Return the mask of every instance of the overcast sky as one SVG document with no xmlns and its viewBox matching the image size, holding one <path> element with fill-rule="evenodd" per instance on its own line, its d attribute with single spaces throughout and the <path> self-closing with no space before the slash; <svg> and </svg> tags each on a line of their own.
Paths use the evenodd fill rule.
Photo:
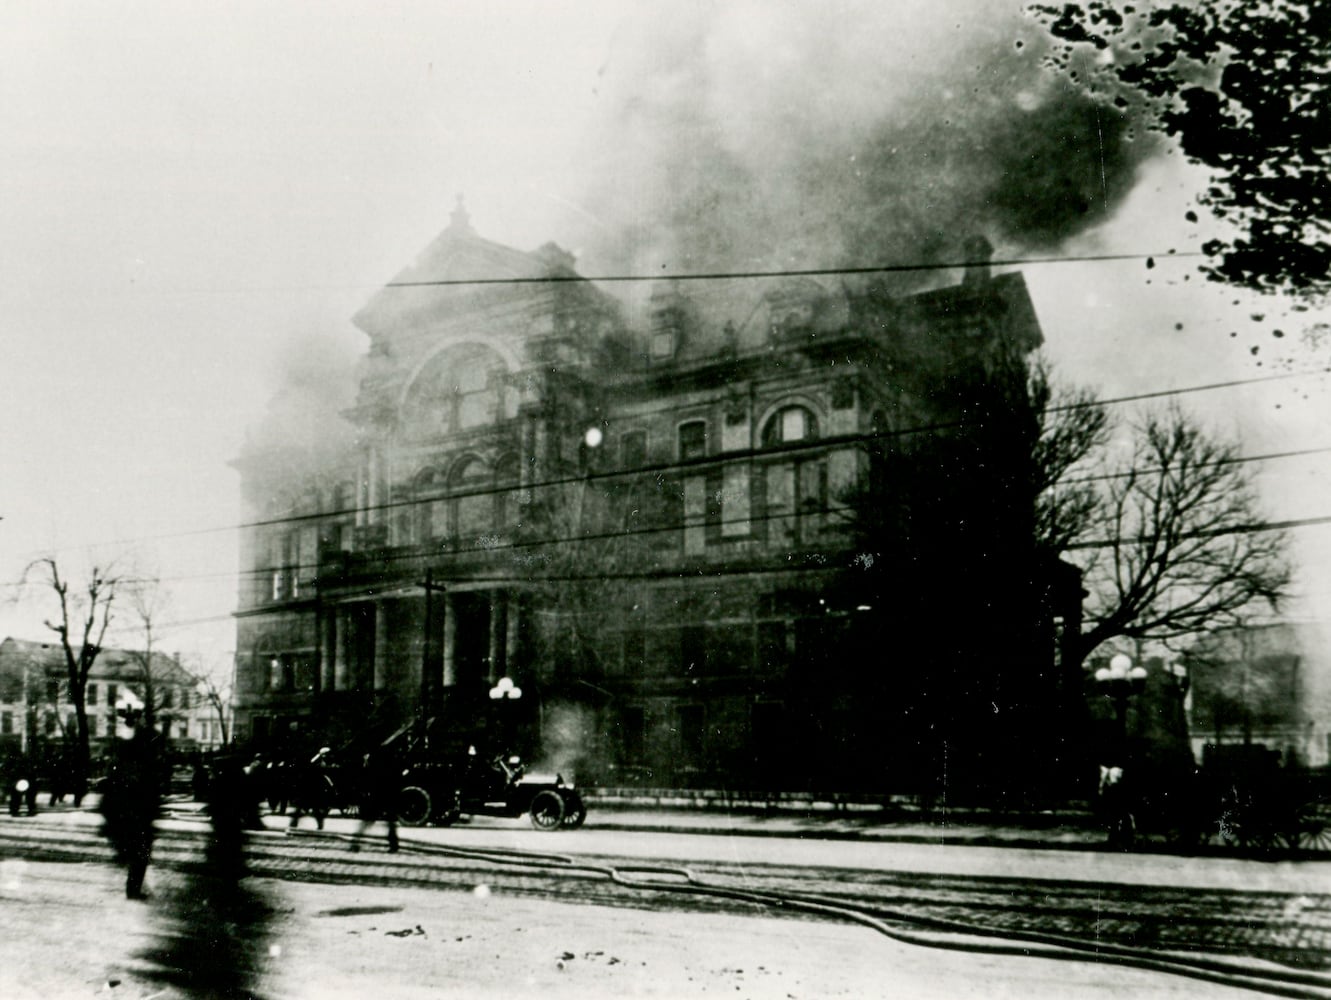
<svg viewBox="0 0 1331 1000">
<path fill-rule="evenodd" d="M 1062 374 L 1118 396 L 1324 368 L 1331 351 L 1301 342 L 1309 319 L 1204 283 L 1185 254 L 1201 241 L 1182 221 L 1199 180 L 1140 138 L 1093 150 L 1103 173 L 1050 185 L 1023 171 L 1071 119 L 1038 72 L 1034 28 L 1021 29 L 1018 4 L 985 0 L 897 3 L 491 3 L 6 3 L 0 11 L 0 319 L 4 332 L 0 577 L 15 581 L 29 558 L 52 551 L 77 564 L 94 542 L 131 550 L 169 582 L 173 621 L 205 623 L 172 629 L 164 643 L 188 654 L 226 660 L 234 641 L 236 534 L 239 512 L 233 459 L 275 392 L 291 377 L 362 348 L 349 316 L 444 227 L 459 192 L 481 236 L 529 250 L 551 239 L 579 253 L 584 274 L 643 268 L 872 265 L 942 254 L 968 221 L 988 230 L 1002 255 L 1156 254 L 1156 260 L 1024 267 L 1051 354 Z M 1331 397 L 1325 372 L 1182 396 L 1253 455 L 1331 445 L 1322 427 Z M 1252 464 L 1274 518 L 1331 515 L 1331 454 Z M 1296 530 L 1301 618 L 1325 619 L 1331 604 L 1331 526 Z M 42 606 L 0 606 L 0 633 L 42 639 Z"/>
</svg>

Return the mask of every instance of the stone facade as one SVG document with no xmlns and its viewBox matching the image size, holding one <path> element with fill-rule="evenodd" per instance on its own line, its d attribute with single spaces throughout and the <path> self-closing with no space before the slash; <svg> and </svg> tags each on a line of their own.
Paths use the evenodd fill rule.
<svg viewBox="0 0 1331 1000">
<path fill-rule="evenodd" d="M 354 317 L 369 339 L 350 420 L 353 443 L 314 462 L 301 448 L 252 447 L 238 461 L 250 523 L 243 544 L 235 692 L 238 737 L 260 743 L 340 741 L 424 715 L 458 741 L 510 745 L 601 783 L 755 786 L 808 770 L 814 744 L 830 759 L 871 727 L 866 690 L 882 699 L 894 651 L 918 673 L 938 640 L 910 629 L 881 586 L 884 553 L 865 550 L 866 523 L 892 526 L 873 484 L 875 463 L 925 428 L 944 438 L 972 413 L 966 387 L 1038 346 L 1041 335 L 1021 277 L 972 268 L 958 284 L 897 298 L 867 283 L 853 290 L 801 277 L 673 282 L 625 304 L 576 274 L 571 257 L 552 245 L 527 254 L 483 240 L 459 210 L 447 230 Z M 1053 653 L 1027 644 L 1022 670 L 1046 671 Z M 523 692 L 518 701 L 490 696 L 505 675 Z"/>
</svg>

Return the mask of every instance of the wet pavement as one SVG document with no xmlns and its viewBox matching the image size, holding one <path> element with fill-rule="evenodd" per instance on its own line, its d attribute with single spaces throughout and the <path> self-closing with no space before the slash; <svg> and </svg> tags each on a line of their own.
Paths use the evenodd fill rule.
<svg viewBox="0 0 1331 1000">
<path fill-rule="evenodd" d="M 1275 962 L 1311 970 L 1331 969 L 1331 866 L 1323 863 L 1112 853 L 1088 817 L 1042 817 L 1035 823 L 1001 822 L 994 816 L 931 823 L 860 815 L 732 812 L 721 810 L 615 807 L 593 802 L 585 828 L 575 833 L 537 833 L 523 820 L 477 818 L 450 828 L 403 828 L 405 852 L 390 856 L 373 840 L 353 854 L 345 838 L 358 828 L 356 820 L 334 816 L 325 826 L 340 839 L 315 840 L 313 820 L 302 820 L 303 837 L 284 836 L 288 817 L 265 816 L 266 832 L 250 838 L 246 853 L 251 873 L 266 880 L 328 883 L 329 899 L 368 886 L 413 887 L 453 896 L 472 892 L 481 881 L 514 898 L 622 907 L 658 906 L 660 901 L 628 895 L 605 882 L 591 883 L 521 872 L 493 871 L 482 863 L 441 864 L 416 852 L 418 844 L 467 849 L 546 851 L 590 859 L 677 858 L 704 877 L 811 892 L 833 892 L 913 918 L 982 922 L 994 932 L 1057 934 L 1154 950 L 1190 951 Z M 99 820 L 91 801 L 78 811 L 67 805 L 46 810 L 33 820 L 0 818 L 0 854 L 25 857 L 19 834 L 35 847 L 47 840 L 47 851 L 27 857 L 54 859 L 56 834 L 82 838 L 88 847 L 110 857 L 97 832 Z M 187 870 L 208 828 L 197 802 L 169 801 L 155 860 L 159 873 Z"/>
</svg>

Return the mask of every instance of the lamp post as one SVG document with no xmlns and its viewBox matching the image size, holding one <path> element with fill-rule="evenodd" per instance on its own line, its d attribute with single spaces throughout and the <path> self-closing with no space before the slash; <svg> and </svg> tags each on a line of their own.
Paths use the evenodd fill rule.
<svg viewBox="0 0 1331 1000">
<path fill-rule="evenodd" d="M 1171 684 L 1171 689 L 1175 696 L 1175 711 L 1174 724 L 1183 747 L 1191 754 L 1191 745 L 1187 711 L 1188 707 L 1187 699 L 1190 688 L 1190 674 L 1186 663 L 1174 662 L 1165 667 Z"/>
<path fill-rule="evenodd" d="M 521 688 L 515 685 L 510 677 L 504 675 L 489 691 L 489 698 L 493 701 L 498 703 L 497 710 L 504 739 L 506 743 L 512 742 L 511 722 L 510 715 L 511 709 L 499 706 L 507 703 L 521 699 L 523 693 Z M 513 748 L 505 746 L 503 752 L 508 753 Z"/>
<path fill-rule="evenodd" d="M 1097 688 L 1112 701 L 1115 713 L 1115 735 L 1118 744 L 1116 748 L 1120 758 L 1126 756 L 1127 732 L 1126 720 L 1128 699 L 1144 691 L 1147 672 L 1142 666 L 1135 666 L 1127 655 L 1120 653 L 1112 657 L 1108 666 L 1099 668 L 1094 675 Z"/>
</svg>

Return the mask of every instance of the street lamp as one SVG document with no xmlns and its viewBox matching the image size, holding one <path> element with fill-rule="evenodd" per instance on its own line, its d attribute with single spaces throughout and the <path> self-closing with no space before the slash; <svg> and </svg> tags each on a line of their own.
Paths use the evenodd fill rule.
<svg viewBox="0 0 1331 1000">
<path fill-rule="evenodd" d="M 1134 665 L 1127 655 L 1120 653 L 1112 657 L 1108 666 L 1099 668 L 1094 675 L 1097 688 L 1110 699 L 1114 705 L 1118 751 L 1122 755 L 1126 749 L 1127 738 L 1126 717 L 1128 699 L 1144 691 L 1147 672 L 1144 667 Z"/>
<path fill-rule="evenodd" d="M 523 693 L 521 688 L 515 685 L 509 676 L 503 676 L 489 691 L 489 698 L 496 703 L 503 704 L 521 699 Z M 501 737 L 508 745 L 513 742 L 514 721 L 511 716 L 511 710 L 507 708 L 497 707 L 498 724 L 501 729 Z M 512 746 L 506 746 L 502 748 L 504 753 L 512 752 Z"/>
<path fill-rule="evenodd" d="M 513 682 L 508 676 L 499 679 L 495 686 L 489 690 L 489 696 L 491 700 L 516 700 L 522 698 L 522 691 L 520 687 L 515 686 Z"/>
</svg>

